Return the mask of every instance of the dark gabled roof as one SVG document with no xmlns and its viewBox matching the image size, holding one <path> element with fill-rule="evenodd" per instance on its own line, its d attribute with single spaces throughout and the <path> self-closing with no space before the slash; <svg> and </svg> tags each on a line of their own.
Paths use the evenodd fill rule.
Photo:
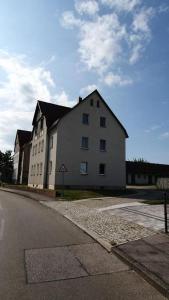
<svg viewBox="0 0 169 300">
<path fill-rule="evenodd" d="M 18 135 L 19 146 L 21 147 L 25 144 L 29 142 L 30 142 L 32 134 L 32 133 L 31 131 L 21 130 L 18 129 L 16 135 L 17 137 Z"/>
<path fill-rule="evenodd" d="M 127 173 L 147 174 L 151 174 L 163 176 L 169 176 L 169 165 L 161 164 L 152 163 L 144 162 L 138 162 L 126 161 L 126 169 Z"/>
<path fill-rule="evenodd" d="M 69 107 L 62 106 L 51 103 L 40 101 L 38 101 L 35 112 L 33 120 L 33 126 L 35 123 L 36 114 L 38 107 L 39 107 L 43 115 L 45 116 L 48 129 L 56 120 L 57 120 L 61 118 L 72 109 Z"/>
</svg>

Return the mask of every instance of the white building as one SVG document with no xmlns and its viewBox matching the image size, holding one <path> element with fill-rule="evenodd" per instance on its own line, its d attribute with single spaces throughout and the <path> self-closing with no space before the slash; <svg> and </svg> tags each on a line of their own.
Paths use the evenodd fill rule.
<svg viewBox="0 0 169 300">
<path fill-rule="evenodd" d="M 65 186 L 73 188 L 103 188 L 107 189 L 120 188 L 124 188 L 126 184 L 125 153 L 125 140 L 128 136 L 125 129 L 110 109 L 97 90 L 96 90 L 83 99 L 79 98 L 78 104 L 71 108 L 56 105 L 49 103 L 38 101 L 33 120 L 32 149 L 31 147 L 29 174 L 28 184 L 30 187 L 54 189 L 62 185 L 62 173 L 59 171 L 63 163 L 67 170 L 65 174 Z"/>
</svg>

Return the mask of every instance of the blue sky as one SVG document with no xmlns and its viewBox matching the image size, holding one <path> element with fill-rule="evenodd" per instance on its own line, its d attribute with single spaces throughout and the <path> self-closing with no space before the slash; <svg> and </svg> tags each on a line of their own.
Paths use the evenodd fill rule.
<svg viewBox="0 0 169 300">
<path fill-rule="evenodd" d="M 1 1 L 0 9 L 0 150 L 13 148 L 16 129 L 19 128 L 31 130 L 31 123 L 37 99 L 70 106 L 75 104 L 79 95 L 84 97 L 94 89 L 98 89 L 111 108 L 126 128 L 129 135 L 126 147 L 126 155 L 127 159 L 142 157 L 151 162 L 169 163 L 169 86 L 168 82 L 169 74 L 169 0 L 97 0 L 77 0 L 73 1 L 35 0 L 23 1 L 19 0 L 11 1 Z"/>
</svg>

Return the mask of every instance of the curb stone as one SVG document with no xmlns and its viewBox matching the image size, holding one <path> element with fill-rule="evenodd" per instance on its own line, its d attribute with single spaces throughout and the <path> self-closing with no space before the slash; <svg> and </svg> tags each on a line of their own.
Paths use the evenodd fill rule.
<svg viewBox="0 0 169 300">
<path fill-rule="evenodd" d="M 126 263 L 134 270 L 138 273 L 148 282 L 153 286 L 168 299 L 169 299 L 169 286 L 159 277 L 152 272 L 151 272 L 145 267 L 129 256 L 120 249 L 118 249 L 118 246 L 116 246 L 112 248 L 112 252 L 115 254 Z"/>
</svg>

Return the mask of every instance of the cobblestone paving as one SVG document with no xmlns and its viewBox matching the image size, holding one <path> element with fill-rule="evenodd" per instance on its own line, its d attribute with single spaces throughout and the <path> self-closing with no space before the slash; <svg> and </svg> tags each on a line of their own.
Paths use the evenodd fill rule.
<svg viewBox="0 0 169 300">
<path fill-rule="evenodd" d="M 52 202 L 42 203 L 43 204 L 54 209 L 63 215 L 70 217 L 74 221 L 89 230 L 94 232 L 99 237 L 113 245 L 118 245 L 130 241 L 136 240 L 154 234 L 154 231 L 153 231 L 133 222 L 127 220 L 118 215 L 111 215 L 108 211 L 100 212 L 96 209 L 88 208 L 82 204 L 77 204 L 70 202 L 65 202 L 67 201 L 62 202 L 50 201 Z"/>
</svg>

